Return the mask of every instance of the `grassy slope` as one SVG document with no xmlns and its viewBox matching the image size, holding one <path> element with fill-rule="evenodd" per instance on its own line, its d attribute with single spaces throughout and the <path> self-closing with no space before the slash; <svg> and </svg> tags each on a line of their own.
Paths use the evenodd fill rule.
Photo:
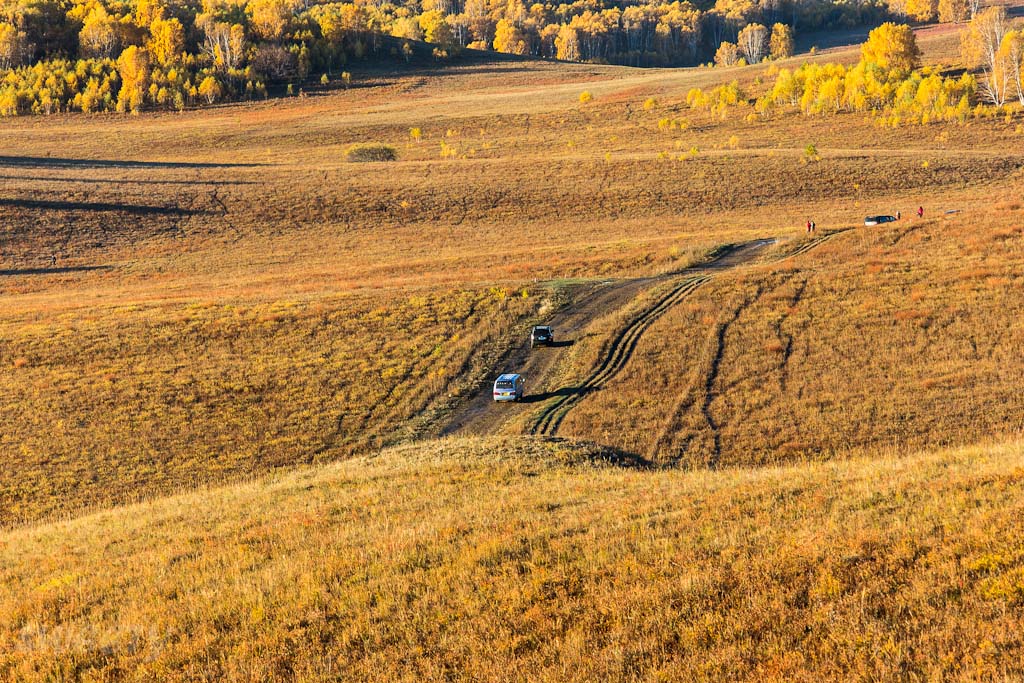
<svg viewBox="0 0 1024 683">
<path fill-rule="evenodd" d="M 303 469 L 269 480 L 204 491 L 0 535 L 0 677 L 7 679 L 156 677 L 162 680 L 634 680 L 704 678 L 762 680 L 861 679 L 865 680 L 984 679 L 1021 675 L 1024 557 L 1019 541 L 1024 510 L 1024 448 L 1018 443 L 913 456 L 719 472 L 633 469 L 610 463 L 595 446 L 516 439 L 429 442 L 321 468 Z"/>
<path fill-rule="evenodd" d="M 807 255 L 739 272 L 708 284 L 657 322 L 638 344 L 632 363 L 605 390 L 586 399 L 567 419 L 561 434 L 572 436 L 604 435 L 605 442 L 664 461 L 679 461 L 695 467 L 714 462 L 742 465 L 828 457 L 887 446 L 909 451 L 942 445 L 971 443 L 1000 433 L 1013 434 L 1020 428 L 1020 364 L 1016 362 L 1024 265 L 1020 204 L 1011 193 L 992 194 L 989 208 L 944 215 L 942 209 L 956 204 L 930 204 L 925 221 L 910 217 L 882 228 L 861 228 L 839 235 Z"/>
</svg>

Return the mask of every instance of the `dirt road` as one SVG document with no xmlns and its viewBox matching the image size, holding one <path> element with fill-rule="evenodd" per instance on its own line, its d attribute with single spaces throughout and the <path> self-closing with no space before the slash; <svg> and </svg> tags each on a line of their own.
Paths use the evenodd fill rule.
<svg viewBox="0 0 1024 683">
<path fill-rule="evenodd" d="M 617 373 L 628 360 L 632 349 L 643 332 L 657 317 L 717 272 L 734 268 L 751 261 L 774 240 L 764 239 L 727 247 L 706 263 L 674 273 L 651 277 L 599 282 L 586 285 L 573 292 L 571 302 L 544 322 L 555 328 L 556 346 L 531 349 L 528 334 L 524 333 L 522 342 L 513 348 L 480 384 L 470 399 L 457 409 L 442 434 L 491 434 L 499 432 L 505 423 L 524 412 L 535 410 L 538 403 L 551 400 L 531 429 L 538 433 L 553 433 L 563 416 L 588 391 L 598 387 Z M 564 388 L 549 385 L 562 349 L 571 345 L 583 335 L 592 321 L 624 307 L 646 289 L 665 282 L 675 282 L 668 294 L 637 315 L 612 342 L 607 360 L 578 387 Z M 526 379 L 526 395 L 522 403 L 495 405 L 491 395 L 491 385 L 495 377 L 504 372 L 519 372 Z"/>
</svg>

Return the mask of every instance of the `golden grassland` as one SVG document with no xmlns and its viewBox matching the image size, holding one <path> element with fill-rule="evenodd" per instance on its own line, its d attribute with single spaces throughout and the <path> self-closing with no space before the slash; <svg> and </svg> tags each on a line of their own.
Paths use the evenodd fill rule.
<svg viewBox="0 0 1024 683">
<path fill-rule="evenodd" d="M 660 461 L 699 467 L 722 464 L 748 465 L 871 452 L 881 446 L 906 451 L 949 444 L 968 444 L 995 434 L 1015 434 L 1021 427 L 1021 365 L 1018 361 L 1024 257 L 1020 203 L 995 199 L 992 209 L 950 214 L 931 208 L 933 216 L 841 233 L 808 254 L 718 277 L 659 319 L 639 342 L 633 359 L 620 376 L 582 402 L 566 419 L 561 434 L 591 437 Z M 597 334 L 578 353 L 587 367 L 606 335 Z"/>
<path fill-rule="evenodd" d="M 466 438 L 424 443 L 231 487 L 207 490 L 0 534 L 0 675 L 8 680 L 673 680 L 1013 680 L 1024 673 L 1020 657 L 1024 566 L 1020 547 L 1024 451 L 1018 442 L 915 455 L 720 471 L 649 470 L 604 448 L 566 441 Z"/>
<path fill-rule="evenodd" d="M 640 71 L 636 69 L 503 61 L 445 70 L 363 75 L 349 91 L 193 112 L 128 117 L 64 116 L 0 121 L 0 298 L 0 526 L 254 474 L 292 464 L 331 459 L 435 431 L 449 407 L 486 379 L 489 364 L 556 300 L 567 300 L 547 281 L 641 276 L 678 270 L 718 245 L 774 236 L 791 245 L 810 216 L 824 229 L 854 224 L 866 213 L 939 202 L 964 209 L 965 218 L 985 209 L 993 193 L 1008 194 L 1021 181 L 1021 116 L 892 130 L 857 115 L 821 119 L 790 115 L 769 121 L 746 121 L 747 104 L 721 118 L 685 107 L 686 90 L 737 78 L 752 93 L 768 81 L 765 68 Z M 1007 372 L 972 414 L 992 415 L 965 425 L 924 410 L 903 416 L 913 443 L 965 443 L 1012 409 L 986 413 L 1013 379 Z M 775 438 L 795 454 L 843 450 L 850 435 L 789 430 Z M 947 373 L 931 356 L 903 356 L 892 365 L 940 390 Z M 393 145 L 400 160 L 389 163 L 347 163 L 344 150 L 367 141 Z M 895 435 L 860 421 L 854 447 L 890 444 Z M 574 434 L 619 418 L 586 413 L 606 404 L 584 400 Z M 596 352 L 587 342 L 574 351 L 559 376 L 570 380 Z M 916 259 L 879 243 L 877 253 L 858 252 L 861 262 Z M 718 280 L 691 302 L 716 308 L 713 292 L 731 297 L 730 284 Z M 606 437 L 600 429 L 590 436 L 650 455 L 628 432 Z M 724 373 L 767 361 L 757 345 L 749 359 L 725 360 Z M 860 311 L 841 308 L 826 322 L 836 328 L 859 320 Z M 935 272 L 953 256 L 943 252 L 921 271 Z M 666 425 L 660 408 L 637 420 Z M 822 401 L 812 382 L 805 405 Z M 578 101 L 584 88 L 595 96 L 587 105 Z M 753 410 L 755 430 L 769 418 Z M 806 145 L 814 144 L 821 159 L 808 158 Z M 754 329 L 755 345 L 773 343 Z M 587 338 L 600 344 L 600 323 Z"/>
</svg>

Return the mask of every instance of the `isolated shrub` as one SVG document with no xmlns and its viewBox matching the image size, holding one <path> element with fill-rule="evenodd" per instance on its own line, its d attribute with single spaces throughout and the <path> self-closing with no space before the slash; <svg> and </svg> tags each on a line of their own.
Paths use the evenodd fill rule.
<svg viewBox="0 0 1024 683">
<path fill-rule="evenodd" d="M 389 145 L 378 143 L 357 143 L 349 147 L 346 151 L 345 155 L 348 162 L 371 162 L 394 161 L 397 159 L 397 153 L 395 148 Z"/>
<path fill-rule="evenodd" d="M 579 96 L 579 103 L 585 104 L 589 102 L 593 99 L 592 94 L 588 91 L 583 91 Z"/>
</svg>

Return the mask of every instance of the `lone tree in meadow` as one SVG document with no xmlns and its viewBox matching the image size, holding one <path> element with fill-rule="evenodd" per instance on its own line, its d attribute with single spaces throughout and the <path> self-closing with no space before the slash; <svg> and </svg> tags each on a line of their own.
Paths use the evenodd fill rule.
<svg viewBox="0 0 1024 683">
<path fill-rule="evenodd" d="M 887 22 L 870 32 L 868 39 L 862 46 L 862 61 L 867 64 L 873 64 L 882 69 L 899 74 L 904 77 L 908 75 L 919 65 L 921 55 L 913 32 L 908 25 Z"/>
<path fill-rule="evenodd" d="M 743 28 L 738 35 L 738 48 L 744 55 L 749 64 L 757 64 L 765 55 L 768 38 L 768 32 L 765 26 L 757 23 L 752 23 Z"/>
</svg>

